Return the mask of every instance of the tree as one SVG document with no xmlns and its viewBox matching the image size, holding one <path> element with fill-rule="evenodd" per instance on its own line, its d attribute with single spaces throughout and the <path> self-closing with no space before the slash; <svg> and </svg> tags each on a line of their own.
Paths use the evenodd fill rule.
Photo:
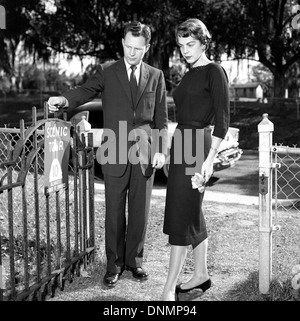
<svg viewBox="0 0 300 321">
<path fill-rule="evenodd" d="M 49 59 L 51 52 L 38 40 L 38 35 L 34 34 L 34 31 L 31 26 L 30 22 L 30 18 L 25 12 L 36 12 L 37 15 L 43 12 L 44 6 L 41 0 L 24 0 L 20 1 L 16 0 L 2 0 L 1 3 L 5 8 L 6 12 L 6 29 L 2 30 L 0 40 L 1 58 L 3 58 L 0 67 L 7 73 L 15 71 L 15 66 L 17 51 L 21 43 L 24 51 L 32 56 L 33 60 L 42 58 L 45 62 Z"/>
<path fill-rule="evenodd" d="M 0 4 L 5 7 L 6 15 L 6 28 L 0 31 L 0 71 L 5 74 L 4 78 L 14 85 L 10 86 L 10 90 L 21 90 L 24 78 L 24 67 L 29 63 L 34 66 L 37 61 L 47 62 L 51 55 L 51 51 L 39 41 L 39 37 L 34 32 L 30 23 L 30 18 L 26 13 L 27 11 L 31 12 L 42 13 L 44 9 L 44 6 L 41 0 L 24 0 L 20 1 L 16 0 L 2 0 Z M 40 81 L 40 85 L 44 82 Z"/>
<path fill-rule="evenodd" d="M 299 78 L 300 72 L 300 61 L 291 66 L 287 73 L 288 85 L 287 83 L 289 98 L 294 98 L 299 99 L 300 89 L 300 76 Z"/>
<path fill-rule="evenodd" d="M 177 23 L 181 22 L 181 15 L 178 4 L 178 0 L 168 0 L 164 1 L 156 0 L 148 1 L 140 0 L 136 0 L 131 2 L 134 5 L 132 9 L 133 14 L 136 19 L 150 26 L 152 31 L 151 45 L 149 53 L 146 57 L 149 63 L 154 66 L 163 70 L 166 81 L 167 90 L 171 89 L 170 75 L 169 60 L 172 55 L 176 46 L 175 35 L 174 31 Z"/>
<path fill-rule="evenodd" d="M 273 76 L 274 97 L 284 97 L 289 71 L 296 62 L 300 60 L 300 28 L 294 28 L 300 26 L 297 18 L 299 14 L 294 10 L 298 8 L 296 0 L 192 0 L 101 0 L 22 0 L 7 0 L 8 22 L 10 13 L 14 17 L 4 42 L 0 40 L 0 55 L 5 58 L 1 62 L 2 68 L 13 67 L 13 54 L 18 42 L 23 41 L 26 52 L 32 53 L 37 58 L 42 57 L 46 62 L 52 52 L 66 53 L 71 56 L 76 55 L 80 57 L 93 56 L 101 63 L 109 59 L 117 59 L 123 55 L 121 42 L 125 22 L 136 19 L 149 24 L 152 28 L 152 46 L 146 58 L 150 64 L 163 69 L 167 79 L 169 78 L 169 59 L 173 54 L 176 44 L 174 30 L 177 25 L 188 18 L 193 17 L 203 20 L 212 34 L 213 40 L 207 54 L 214 60 L 221 60 L 223 52 L 235 59 L 253 59 L 257 56 L 259 61 L 270 70 Z M 7 63 L 7 56 L 12 57 L 11 62 Z"/>
<path fill-rule="evenodd" d="M 229 56 L 233 56 L 238 59 L 246 58 L 253 59 L 256 52 L 258 55 L 258 60 L 271 71 L 273 75 L 274 89 L 273 96 L 283 98 L 287 84 L 287 73 L 290 67 L 300 60 L 300 49 L 299 45 L 300 37 L 300 29 L 292 28 L 292 22 L 296 15 L 295 9 L 298 2 L 291 0 L 228 0 L 224 1 L 214 0 L 209 1 L 210 6 L 206 18 L 214 35 L 217 44 L 223 47 Z"/>
<path fill-rule="evenodd" d="M 271 94 L 273 90 L 273 79 L 272 74 L 268 68 L 260 63 L 260 64 L 257 65 L 252 67 L 251 73 L 252 75 L 251 79 L 252 81 L 261 83 L 262 86 L 264 90 L 264 95 L 269 96 L 267 97 L 271 96 Z"/>
<path fill-rule="evenodd" d="M 136 20 L 149 24 L 152 29 L 152 45 L 150 50 L 145 58 L 153 65 L 163 69 L 168 75 L 169 63 L 169 58 L 175 46 L 174 32 L 174 27 L 175 21 L 180 19 L 180 15 L 174 4 L 175 0 L 168 0 L 164 2 L 157 0 L 127 0 L 123 1 L 109 0 L 102 1 L 90 0 L 56 0 L 52 7 L 47 10 L 43 13 L 39 12 L 27 11 L 27 14 L 30 19 L 33 30 L 45 47 L 50 48 L 56 52 L 66 53 L 71 56 L 76 55 L 80 57 L 87 56 L 95 56 L 100 63 L 108 59 L 117 59 L 123 56 L 123 49 L 121 43 L 125 23 L 129 21 Z"/>
<path fill-rule="evenodd" d="M 106 0 L 102 1 L 90 0 L 56 0 L 53 4 L 52 9 L 44 12 L 41 17 L 34 12 L 26 12 L 31 19 L 31 23 L 36 34 L 38 34 L 41 42 L 46 46 L 57 52 L 69 54 L 71 56 L 76 55 L 80 57 L 87 56 L 97 57 L 101 61 L 108 59 L 119 59 L 121 51 L 121 40 L 124 24 L 130 17 L 130 6 L 126 4 L 122 6 L 122 1 Z"/>
</svg>

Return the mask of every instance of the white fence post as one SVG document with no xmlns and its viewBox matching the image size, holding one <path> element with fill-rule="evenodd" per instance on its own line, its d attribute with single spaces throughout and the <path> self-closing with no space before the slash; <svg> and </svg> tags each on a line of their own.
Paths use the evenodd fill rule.
<svg viewBox="0 0 300 321">
<path fill-rule="evenodd" d="M 272 122 L 268 118 L 268 114 L 263 114 L 263 120 L 258 124 L 259 140 L 259 290 L 263 295 L 269 292 L 270 283 L 272 275 L 272 149 L 272 145 L 274 126 Z"/>
<path fill-rule="evenodd" d="M 88 143 L 88 133 L 90 132 L 91 128 L 91 124 L 86 120 L 86 116 L 82 116 L 82 118 L 80 122 L 79 121 L 76 127 L 77 131 L 77 132 L 81 140 L 81 136 L 83 133 L 85 141 L 84 142 L 87 147 Z M 88 192 L 89 192 L 87 188 L 84 190 L 81 188 L 82 193 L 85 193 L 86 205 L 86 213 L 89 213 L 89 201 Z M 86 237 L 89 238 L 90 236 L 90 226 L 89 215 L 87 215 L 86 218 Z M 80 195 L 79 200 L 81 212 L 82 214 L 83 210 L 82 199 L 83 195 Z M 82 172 L 80 169 L 79 174 L 79 185 L 80 183 L 82 187 L 83 185 L 82 178 Z M 89 186 L 88 183 L 88 177 L 86 177 L 86 179 L 85 186 Z M 80 165 L 82 165 L 82 159 L 80 159 Z M 83 236 L 84 232 L 83 234 L 81 230 L 82 236 Z M 80 216 L 83 218 L 83 215 Z M 84 248 L 85 250 L 85 246 L 84 244 Z"/>
</svg>

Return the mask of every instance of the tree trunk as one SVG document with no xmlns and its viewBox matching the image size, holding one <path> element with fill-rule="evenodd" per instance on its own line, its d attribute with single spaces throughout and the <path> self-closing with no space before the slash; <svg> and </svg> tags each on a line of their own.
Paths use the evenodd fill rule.
<svg viewBox="0 0 300 321">
<path fill-rule="evenodd" d="M 169 59 L 170 55 L 169 52 L 165 47 L 163 51 L 159 46 L 152 54 L 147 56 L 146 59 L 147 63 L 157 68 L 161 69 L 164 73 L 166 84 L 166 88 L 168 92 L 170 89 L 169 76 L 170 72 L 169 67 Z"/>
<path fill-rule="evenodd" d="M 164 73 L 166 84 L 166 89 L 168 93 L 171 90 L 170 77 L 169 58 L 169 54 L 165 52 L 164 52 L 162 61 L 162 65 L 161 67 Z"/>
<path fill-rule="evenodd" d="M 285 110 L 285 106 L 284 102 L 286 85 L 286 79 L 284 74 L 282 73 L 275 73 L 274 75 L 274 79 L 273 84 L 274 82 L 273 102 L 274 110 L 277 114 L 282 115 L 286 115 Z"/>
</svg>

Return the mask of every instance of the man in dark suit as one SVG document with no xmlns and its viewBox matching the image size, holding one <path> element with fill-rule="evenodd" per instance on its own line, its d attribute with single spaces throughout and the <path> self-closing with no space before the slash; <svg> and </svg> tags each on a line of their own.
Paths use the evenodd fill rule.
<svg viewBox="0 0 300 321">
<path fill-rule="evenodd" d="M 48 103 L 50 112 L 56 111 L 62 107 L 74 108 L 92 99 L 101 92 L 104 115 L 104 132 L 101 146 L 97 152 L 96 158 L 102 165 L 104 175 L 106 208 L 105 225 L 105 243 L 107 262 L 107 271 L 103 280 L 107 286 L 114 287 L 125 268 L 131 272 L 134 278 L 141 281 L 148 279 L 148 274 L 142 267 L 145 236 L 155 169 L 161 168 L 164 164 L 167 151 L 167 115 L 166 92 L 164 76 L 161 70 L 152 67 L 142 61 L 150 46 L 151 32 L 149 27 L 138 22 L 133 22 L 126 25 L 122 42 L 125 57 L 105 67 L 101 66 L 89 80 L 81 86 L 71 90 L 59 97 L 50 97 Z M 126 223 L 126 198 L 128 198 L 128 215 Z"/>
</svg>

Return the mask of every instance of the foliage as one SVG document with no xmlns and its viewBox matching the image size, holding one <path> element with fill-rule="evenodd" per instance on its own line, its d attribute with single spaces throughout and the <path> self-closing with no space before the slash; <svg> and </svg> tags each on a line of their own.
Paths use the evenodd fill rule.
<svg viewBox="0 0 300 321">
<path fill-rule="evenodd" d="M 266 97 L 270 97 L 272 92 L 273 84 L 273 79 L 272 74 L 269 69 L 265 66 L 261 64 L 259 64 L 257 65 L 252 67 L 252 79 L 254 82 L 258 82 L 262 84 L 264 91 Z"/>
<path fill-rule="evenodd" d="M 188 18 L 195 17 L 204 21 L 213 35 L 213 41 L 208 51 L 209 56 L 214 60 L 219 61 L 223 53 L 238 59 L 246 58 L 255 59 L 255 53 L 263 65 L 269 69 L 274 78 L 274 97 L 283 97 L 290 69 L 300 58 L 299 42 L 300 38 L 300 29 L 291 28 L 291 23 L 296 14 L 294 9 L 298 2 L 294 0 L 223 0 L 168 0 L 164 1 L 154 0 L 105 0 L 101 1 L 91 0 L 36 0 L 32 1 L 2 0 L 7 12 L 7 28 L 0 38 L 0 68 L 6 72 L 13 69 L 19 43 L 24 43 L 24 50 L 36 59 L 42 59 L 48 61 L 51 53 L 67 53 L 70 57 L 76 55 L 80 57 L 89 56 L 97 57 L 97 62 L 102 62 L 109 59 L 117 59 L 123 55 L 122 50 L 121 39 L 123 35 L 124 24 L 128 21 L 137 19 L 148 24 L 152 27 L 152 45 L 147 57 L 149 63 L 164 70 L 166 78 L 170 78 L 169 59 L 173 54 L 176 47 L 174 32 L 176 25 Z"/>
<path fill-rule="evenodd" d="M 35 65 L 26 64 L 22 66 L 23 79 L 22 80 L 22 88 L 27 89 L 33 89 L 45 91 L 54 91 L 61 92 L 65 91 L 68 87 L 72 87 L 75 85 L 75 81 L 73 77 L 69 77 L 64 73 L 60 73 L 57 65 L 52 65 L 47 68 L 40 68 Z"/>
<path fill-rule="evenodd" d="M 6 29 L 1 31 L 0 43 L 1 53 L 1 58 L 0 67 L 7 72 L 14 72 L 15 62 L 18 46 L 23 42 L 25 51 L 31 54 L 34 58 L 40 58 L 45 61 L 49 59 L 51 52 L 39 39 L 40 35 L 36 34 L 32 28 L 30 18 L 27 13 L 30 12 L 34 12 L 36 16 L 40 17 L 44 9 L 43 1 L 39 0 L 24 0 L 20 1 L 16 0 L 2 0 L 1 3 L 5 8 L 6 12 Z"/>
<path fill-rule="evenodd" d="M 56 1 L 56 8 L 51 12 L 45 12 L 41 21 L 38 16 L 31 14 L 32 20 L 32 24 L 37 34 L 43 35 L 43 42 L 48 46 L 57 52 L 63 52 L 72 55 L 85 56 L 83 55 L 95 56 L 104 59 L 108 57 L 113 58 L 117 58 L 119 46 L 115 43 L 115 39 L 120 37 L 120 31 L 123 24 L 122 19 L 116 19 L 119 15 L 119 3 L 111 0 L 102 1 L 86 0 L 79 0 L 77 1 L 71 0 Z M 49 26 L 55 26 L 55 28 L 49 28 Z"/>
<path fill-rule="evenodd" d="M 296 62 L 298 63 L 293 64 L 287 72 L 288 77 L 287 78 L 288 87 L 291 94 L 290 96 L 293 98 L 298 98 L 299 96 L 300 81 L 299 77 L 300 71 L 300 62 Z"/>
<path fill-rule="evenodd" d="M 254 59 L 254 54 L 258 53 L 258 60 L 271 71 L 274 77 L 274 97 L 284 97 L 284 93 L 286 85 L 286 74 L 290 67 L 296 62 L 300 60 L 300 51 L 299 47 L 300 33 L 299 29 L 292 28 L 291 23 L 296 14 L 292 10 L 298 2 L 291 0 L 256 0 L 252 1 L 242 0 L 237 1 L 231 0 L 222 1 L 216 0 L 210 0 L 212 11 L 206 18 L 215 16 L 213 20 L 208 19 L 211 23 L 211 29 L 214 34 L 217 43 L 221 46 L 225 48 L 228 55 L 233 55 L 237 58 L 249 58 Z"/>
</svg>

